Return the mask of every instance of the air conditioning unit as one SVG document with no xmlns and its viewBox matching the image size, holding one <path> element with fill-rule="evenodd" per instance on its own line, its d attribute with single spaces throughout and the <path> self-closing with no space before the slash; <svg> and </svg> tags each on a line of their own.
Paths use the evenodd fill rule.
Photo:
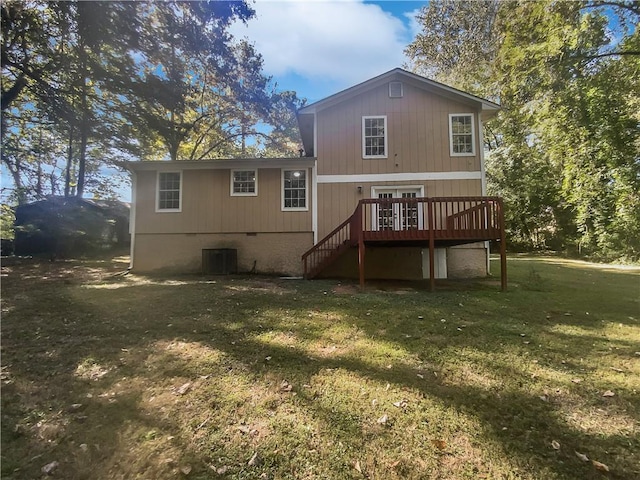
<svg viewBox="0 0 640 480">
<path fill-rule="evenodd" d="M 237 249 L 220 248 L 222 249 L 202 249 L 202 274 L 225 275 L 237 273 Z"/>
</svg>

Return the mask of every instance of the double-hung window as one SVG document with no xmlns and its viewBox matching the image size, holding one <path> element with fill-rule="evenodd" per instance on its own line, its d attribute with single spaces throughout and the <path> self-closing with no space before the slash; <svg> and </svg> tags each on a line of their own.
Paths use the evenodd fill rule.
<svg viewBox="0 0 640 480">
<path fill-rule="evenodd" d="M 157 181 L 157 196 L 156 211 L 161 212 L 180 212 L 181 210 L 182 177 L 181 172 L 158 172 Z"/>
<path fill-rule="evenodd" d="M 231 196 L 257 196 L 257 170 L 231 170 Z"/>
<path fill-rule="evenodd" d="M 363 158 L 387 158 L 387 116 L 364 116 L 362 119 L 362 146 L 363 150 L 362 154 Z"/>
<path fill-rule="evenodd" d="M 282 210 L 293 211 L 308 211 L 308 192 L 307 169 L 300 169 L 298 170 L 282 170 Z"/>
<path fill-rule="evenodd" d="M 450 152 L 451 156 L 475 156 L 475 139 L 473 114 L 449 114 L 450 145 Z"/>
</svg>

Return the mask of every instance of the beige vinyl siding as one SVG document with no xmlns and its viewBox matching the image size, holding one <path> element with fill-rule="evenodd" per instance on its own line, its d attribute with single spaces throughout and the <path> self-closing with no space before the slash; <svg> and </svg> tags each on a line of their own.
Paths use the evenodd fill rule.
<svg viewBox="0 0 640 480">
<path fill-rule="evenodd" d="M 317 113 L 318 175 L 375 174 L 409 172 L 480 171 L 477 115 L 472 107 L 429 92 L 405 82 L 403 98 L 388 98 L 388 83 Z M 476 152 L 475 157 L 451 157 L 449 143 L 449 113 L 474 113 Z M 362 159 L 362 116 L 387 115 L 388 154 L 386 159 Z"/>
<path fill-rule="evenodd" d="M 360 199 L 371 198 L 371 190 L 372 186 L 380 187 L 384 186 L 395 187 L 423 185 L 426 197 L 475 196 L 480 196 L 482 192 L 481 179 L 473 180 L 444 180 L 384 182 L 334 183 L 318 184 L 318 236 L 320 240 L 351 215 L 354 211 Z M 358 193 L 358 186 L 362 186 L 362 193 Z"/>
<path fill-rule="evenodd" d="M 281 168 L 258 169 L 258 196 L 230 196 L 230 170 L 225 169 L 215 170 L 182 170 L 182 212 L 155 212 L 157 180 L 157 171 L 138 171 L 137 177 L 136 220 L 136 234 L 161 233 L 225 233 L 248 232 L 311 232 L 311 211 L 281 211 L 282 186 Z"/>
</svg>

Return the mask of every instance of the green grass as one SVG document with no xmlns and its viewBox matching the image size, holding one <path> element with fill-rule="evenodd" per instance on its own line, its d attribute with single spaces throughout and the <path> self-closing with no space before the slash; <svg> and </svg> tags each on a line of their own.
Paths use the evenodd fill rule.
<svg viewBox="0 0 640 480">
<path fill-rule="evenodd" d="M 555 258 L 514 257 L 509 259 L 510 290 L 501 293 L 495 280 L 441 283 L 435 293 L 426 292 L 427 284 L 371 284 L 364 293 L 347 283 L 259 278 L 110 276 L 123 267 L 122 258 L 111 262 L 31 263 L 2 267 L 2 479 L 27 479 L 43 477 L 42 467 L 56 460 L 53 477 L 104 479 L 121 478 L 340 479 L 357 478 L 388 479 L 422 478 L 627 479 L 640 477 L 640 269 L 620 269 Z M 609 472 L 600 471 L 590 460 L 608 465 Z M 590 461 L 582 461 L 575 452 L 586 455 Z"/>
</svg>

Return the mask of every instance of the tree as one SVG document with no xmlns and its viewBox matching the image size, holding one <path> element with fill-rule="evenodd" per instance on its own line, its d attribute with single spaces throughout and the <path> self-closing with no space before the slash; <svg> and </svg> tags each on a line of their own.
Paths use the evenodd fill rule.
<svg viewBox="0 0 640 480">
<path fill-rule="evenodd" d="M 602 258 L 640 258 L 637 233 L 640 228 L 640 214 L 638 197 L 640 174 L 638 97 L 640 65 L 639 33 L 636 27 L 640 18 L 640 7 L 632 1 L 616 2 L 462 2 L 432 1 L 419 15 L 424 30 L 407 49 L 417 68 L 429 69 L 442 81 L 500 101 L 503 111 L 488 125 L 485 137 L 489 151 L 487 169 L 490 192 L 506 197 L 508 208 L 508 225 L 511 242 L 530 248 L 548 246 L 579 249 L 583 253 Z M 611 33 L 612 24 L 617 27 L 616 36 Z"/>
<path fill-rule="evenodd" d="M 12 174 L 20 202 L 49 193 L 83 196 L 88 185 L 96 192 L 104 192 L 109 185 L 99 177 L 102 167 L 133 158 L 199 159 L 243 155 L 259 144 L 271 145 L 286 130 L 267 125 L 298 102 L 294 95 L 277 93 L 262 72 L 262 59 L 252 46 L 231 36 L 228 29 L 234 21 L 247 21 L 254 13 L 246 1 L 156 2 L 47 2 L 43 0 L 9 0 L 2 5 L 2 161 Z M 43 189 L 41 181 L 46 174 L 51 178 L 51 189 Z M 47 152 L 45 159 L 33 152 Z M 49 150 L 47 142 L 56 146 Z"/>
</svg>

